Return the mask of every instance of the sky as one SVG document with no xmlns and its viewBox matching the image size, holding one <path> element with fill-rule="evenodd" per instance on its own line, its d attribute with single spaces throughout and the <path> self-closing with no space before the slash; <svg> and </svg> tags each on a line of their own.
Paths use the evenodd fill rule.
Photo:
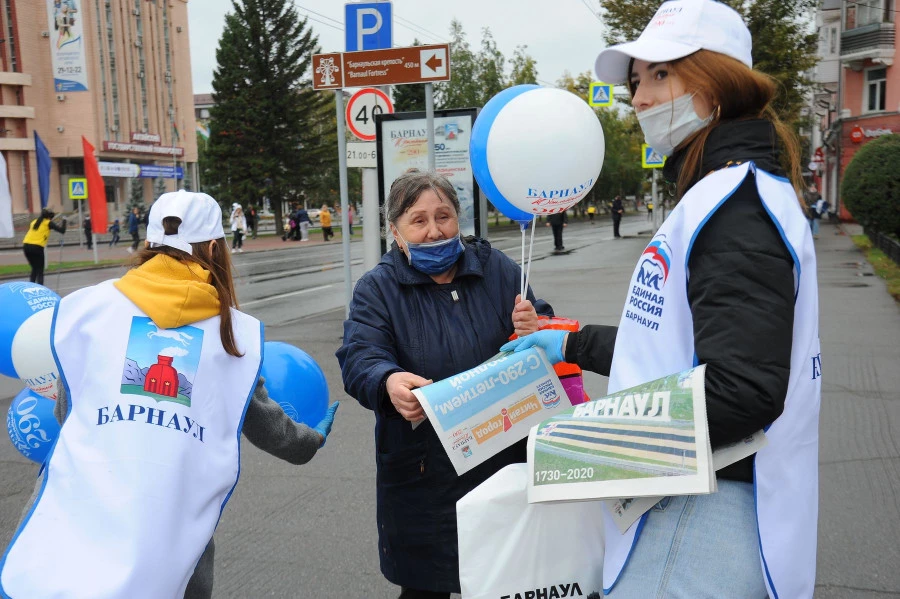
<svg viewBox="0 0 900 599">
<path fill-rule="evenodd" d="M 394 46 L 411 46 L 416 37 L 423 43 L 448 43 L 450 22 L 455 18 L 460 21 L 473 51 L 479 50 L 483 28 L 489 28 L 501 52 L 509 61 L 517 45 L 527 45 L 527 53 L 537 61 L 539 83 L 552 86 L 566 69 L 573 75 L 593 69 L 594 58 L 604 46 L 602 39 L 603 25 L 594 13 L 599 3 L 592 0 L 393 0 Z M 194 94 L 211 93 L 216 48 L 224 26 L 224 15 L 232 9 L 230 0 L 188 0 L 188 6 L 193 88 Z M 317 35 L 323 52 L 345 51 L 343 24 L 345 3 L 341 0 L 295 0 L 294 4 L 299 14 L 309 17 L 309 23 Z"/>
</svg>

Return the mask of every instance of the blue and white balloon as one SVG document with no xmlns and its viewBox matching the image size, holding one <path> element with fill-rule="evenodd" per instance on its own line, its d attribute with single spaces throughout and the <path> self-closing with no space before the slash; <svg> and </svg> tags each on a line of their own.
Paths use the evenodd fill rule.
<svg viewBox="0 0 900 599">
<path fill-rule="evenodd" d="M 7 424 L 9 437 L 14 447 L 25 457 L 39 464 L 45 461 L 53 444 L 59 435 L 60 427 L 53 413 L 56 402 L 34 393 L 31 389 L 26 388 L 16 395 L 10 406 L 7 417 Z"/>
<path fill-rule="evenodd" d="M 531 85 L 519 85 L 507 89 L 494 96 L 485 106 L 474 124 L 470 144 L 470 155 L 475 177 L 487 197 L 506 216 L 518 222 L 530 222 L 534 215 L 547 215 L 564 211 L 585 197 L 593 186 L 601 170 L 605 153 L 604 135 L 598 117 L 583 99 L 565 90 Z"/>
<path fill-rule="evenodd" d="M 29 388 L 49 399 L 55 399 L 58 374 L 50 343 L 50 333 L 54 308 L 61 298 L 55 292 L 41 285 L 17 281 L 0 285 L 0 341 L 0 373 L 10 377 L 21 379 Z"/>
</svg>

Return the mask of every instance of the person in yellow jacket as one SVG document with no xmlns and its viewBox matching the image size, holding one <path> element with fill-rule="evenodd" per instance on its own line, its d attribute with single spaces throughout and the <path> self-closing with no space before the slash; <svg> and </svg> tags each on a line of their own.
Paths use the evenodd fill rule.
<svg viewBox="0 0 900 599">
<path fill-rule="evenodd" d="M 23 240 L 23 251 L 28 262 L 31 267 L 30 282 L 43 284 L 45 261 L 45 250 L 50 234 L 51 229 L 63 234 L 66 230 L 67 222 L 63 217 L 61 226 L 52 221 L 56 213 L 47 208 L 43 208 L 39 217 L 31 222 Z"/>
<path fill-rule="evenodd" d="M 323 204 L 319 216 L 320 222 L 325 242 L 329 241 L 331 237 L 334 237 L 332 226 L 332 215 L 327 205 Z"/>
</svg>

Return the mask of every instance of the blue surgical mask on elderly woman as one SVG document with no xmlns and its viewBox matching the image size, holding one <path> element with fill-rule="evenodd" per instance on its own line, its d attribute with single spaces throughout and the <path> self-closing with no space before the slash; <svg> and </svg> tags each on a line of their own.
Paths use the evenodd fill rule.
<svg viewBox="0 0 900 599">
<path fill-rule="evenodd" d="M 448 271 L 455 263 L 464 249 L 462 241 L 459 234 L 447 239 L 432 242 L 418 243 L 411 243 L 400 237 L 406 245 L 410 265 L 417 270 L 427 275 L 436 275 Z"/>
</svg>

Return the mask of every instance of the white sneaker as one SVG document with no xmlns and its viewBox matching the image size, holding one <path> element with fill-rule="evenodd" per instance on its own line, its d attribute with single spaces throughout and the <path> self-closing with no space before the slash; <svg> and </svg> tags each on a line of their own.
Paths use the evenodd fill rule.
<svg viewBox="0 0 900 599">
<path fill-rule="evenodd" d="M 237 251 L 240 253 L 243 253 L 243 249 L 241 248 L 240 247 Z"/>
<path fill-rule="evenodd" d="M 126 250 L 129 253 L 133 253 L 133 251 L 134 251 L 132 247 L 127 247 Z"/>
</svg>

